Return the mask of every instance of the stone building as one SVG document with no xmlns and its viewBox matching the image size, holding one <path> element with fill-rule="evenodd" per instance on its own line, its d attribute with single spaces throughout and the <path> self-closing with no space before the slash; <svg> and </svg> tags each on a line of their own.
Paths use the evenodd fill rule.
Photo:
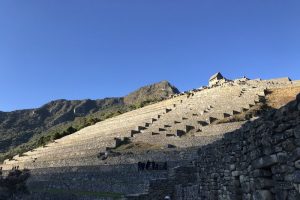
<svg viewBox="0 0 300 200">
<path fill-rule="evenodd" d="M 225 82 L 226 80 L 220 72 L 217 73 L 210 77 L 209 81 L 209 85 L 210 87 L 218 85 L 221 83 Z"/>
</svg>

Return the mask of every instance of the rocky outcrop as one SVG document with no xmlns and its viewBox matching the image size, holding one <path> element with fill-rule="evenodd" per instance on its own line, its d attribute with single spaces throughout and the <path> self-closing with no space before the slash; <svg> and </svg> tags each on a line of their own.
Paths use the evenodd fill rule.
<svg viewBox="0 0 300 200">
<path fill-rule="evenodd" d="M 167 81 L 163 81 L 158 83 L 143 87 L 136 91 L 132 93 L 131 93 L 125 97 L 124 98 L 124 102 L 127 104 L 141 103 L 147 101 L 151 100 L 155 100 L 157 101 L 165 99 L 171 96 L 172 95 L 180 93 L 178 89 L 172 85 Z"/>
</svg>

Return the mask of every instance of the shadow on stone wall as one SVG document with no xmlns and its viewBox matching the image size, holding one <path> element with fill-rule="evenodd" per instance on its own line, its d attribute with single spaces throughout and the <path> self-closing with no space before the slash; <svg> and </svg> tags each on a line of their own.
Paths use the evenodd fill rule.
<svg viewBox="0 0 300 200">
<path fill-rule="evenodd" d="M 156 199 L 163 199 L 169 196 L 173 199 L 180 200 L 244 200 L 300 200 L 300 94 L 298 94 L 296 100 L 291 102 L 277 110 L 270 110 L 258 119 L 245 123 L 240 129 L 225 134 L 223 139 L 214 142 L 198 149 L 198 158 L 185 166 L 179 166 L 171 170 L 167 179 L 159 180 L 153 180 L 150 184 L 149 194 L 134 195 L 127 198 L 134 200 L 141 199 L 145 200 Z"/>
<path fill-rule="evenodd" d="M 26 186 L 26 181 L 29 177 L 30 175 L 29 170 L 20 170 L 15 169 L 15 170 L 10 171 L 7 176 L 3 176 L 2 170 L 0 170 L 0 200 L 15 199 L 22 199 L 23 194 L 24 195 L 29 194 L 28 190 Z"/>
</svg>

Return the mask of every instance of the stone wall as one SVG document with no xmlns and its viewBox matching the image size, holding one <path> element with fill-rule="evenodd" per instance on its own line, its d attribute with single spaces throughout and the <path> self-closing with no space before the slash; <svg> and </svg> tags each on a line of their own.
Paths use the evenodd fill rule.
<svg viewBox="0 0 300 200">
<path fill-rule="evenodd" d="M 300 200 L 300 95 L 298 95 L 296 100 L 277 110 L 271 111 L 262 117 L 254 121 L 247 122 L 241 129 L 225 134 L 224 139 L 215 142 L 199 149 L 199 157 L 190 165 L 175 168 L 169 174 L 168 179 L 153 181 L 149 190 L 149 194 L 140 196 L 130 197 L 127 199 L 164 199 L 165 196 L 171 196 L 171 199 L 182 200 L 200 200 L 204 199 L 213 200 L 233 200 L 237 199 L 250 200 Z"/>
</svg>

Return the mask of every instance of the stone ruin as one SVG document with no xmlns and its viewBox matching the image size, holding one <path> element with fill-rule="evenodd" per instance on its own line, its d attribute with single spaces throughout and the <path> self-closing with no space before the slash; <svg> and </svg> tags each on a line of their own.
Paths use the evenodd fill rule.
<svg viewBox="0 0 300 200">
<path fill-rule="evenodd" d="M 210 77 L 209 82 L 209 87 L 218 86 L 223 84 L 230 80 L 227 80 L 225 77 L 224 79 L 223 75 L 219 72 Z"/>
<path fill-rule="evenodd" d="M 173 168 L 167 178 L 154 180 L 150 184 L 149 193 L 136 196 L 129 196 L 129 199 L 134 200 L 163 199 L 166 195 L 177 200 L 200 200 L 204 199 L 223 200 L 300 200 L 300 93 L 296 100 L 278 110 L 274 110 L 269 112 L 257 120 L 247 122 L 239 129 L 225 134 L 223 139 L 214 142 L 206 146 L 198 149 L 198 155 L 191 163 Z"/>
<path fill-rule="evenodd" d="M 300 81 L 292 81 L 287 78 L 268 80 L 251 80 L 244 78 L 232 81 L 227 80 L 220 73 L 212 78 L 210 86 L 186 92 L 168 99 L 106 120 L 67 136 L 47 145 L 28 152 L 21 156 L 16 156 L 11 160 L 6 160 L 1 166 L 5 174 L 12 168 L 29 169 L 31 175 L 27 182 L 31 194 L 23 199 L 43 199 L 46 195 L 50 199 L 96 199 L 112 199 L 116 198 L 125 199 L 163 199 L 167 197 L 180 200 L 205 199 L 260 199 L 264 200 L 273 199 L 299 199 L 298 170 L 299 160 L 298 153 L 300 146 L 297 132 L 299 123 L 299 99 L 283 108 L 260 118 L 253 116 L 248 120 L 233 120 L 238 116 L 264 103 L 269 89 L 279 89 L 289 87 L 295 88 L 300 87 Z M 156 170 L 141 170 L 141 163 L 163 163 L 162 167 L 149 167 Z"/>
</svg>

